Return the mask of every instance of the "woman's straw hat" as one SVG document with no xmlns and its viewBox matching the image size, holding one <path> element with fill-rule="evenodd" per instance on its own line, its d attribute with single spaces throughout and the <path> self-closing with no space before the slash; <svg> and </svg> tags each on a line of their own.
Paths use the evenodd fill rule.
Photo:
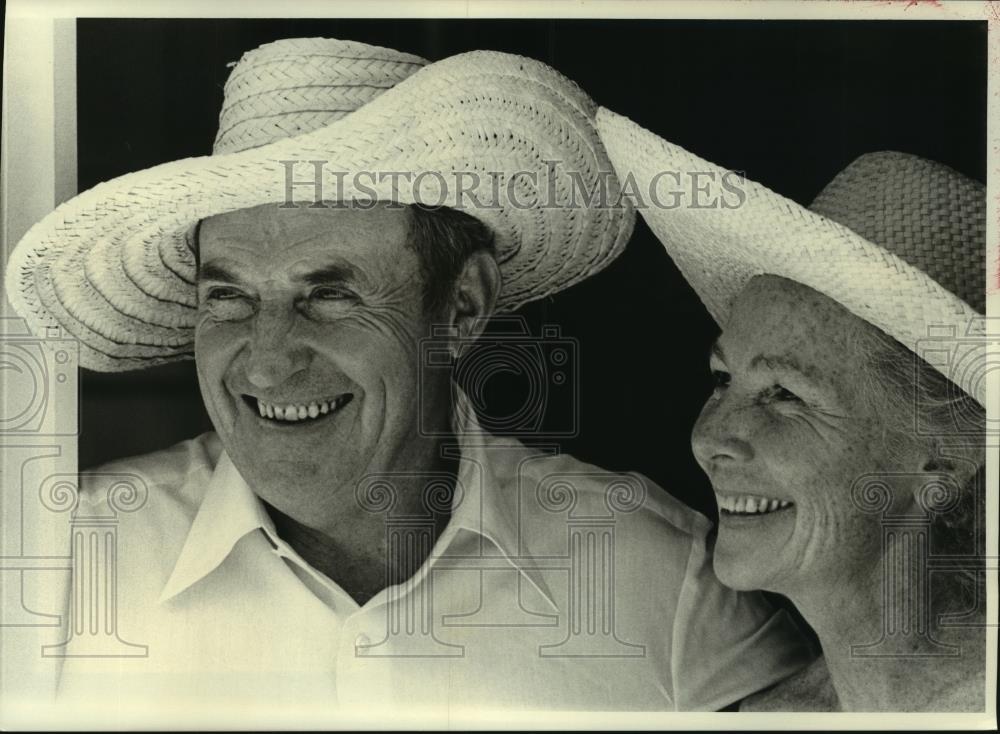
<svg viewBox="0 0 1000 734">
<path fill-rule="evenodd" d="M 580 206 L 580 187 L 611 186 L 610 201 L 617 200 L 617 181 L 592 122 L 596 105 L 573 83 L 541 62 L 497 52 L 468 52 L 433 64 L 407 53 L 341 40 L 314 38 L 277 41 L 245 54 L 229 75 L 213 155 L 171 162 L 105 182 L 59 206 L 26 234 L 9 259 L 6 280 L 8 299 L 34 330 L 59 325 L 80 341 L 82 366 L 107 372 L 140 368 L 192 356 L 196 305 L 196 268 L 191 239 L 195 223 L 208 216 L 263 204 L 287 202 L 288 183 L 314 179 L 317 160 L 323 177 L 323 200 L 381 200 L 454 206 L 482 220 L 494 230 L 503 282 L 497 308 L 507 311 L 576 283 L 603 268 L 624 248 L 634 223 L 634 212 L 627 206 Z M 313 205 L 315 186 L 295 183 L 293 200 Z M 409 186 L 397 173 L 413 174 Z"/>
<path fill-rule="evenodd" d="M 985 341 L 983 335 L 985 304 L 985 187 L 945 166 L 907 153 L 881 152 L 862 155 L 832 180 L 807 209 L 757 184 L 701 159 L 615 113 L 601 107 L 596 116 L 598 130 L 626 192 L 647 196 L 637 207 L 718 324 L 725 324 L 731 302 L 754 275 L 773 274 L 802 283 L 832 298 L 924 358 L 949 379 L 985 406 Z M 668 207 L 651 205 L 665 200 L 665 182 L 682 184 Z"/>
</svg>

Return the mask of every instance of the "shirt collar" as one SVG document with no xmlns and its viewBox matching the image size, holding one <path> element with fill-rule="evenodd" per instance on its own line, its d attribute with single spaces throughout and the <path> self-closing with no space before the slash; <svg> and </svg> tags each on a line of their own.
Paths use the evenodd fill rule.
<svg viewBox="0 0 1000 734">
<path fill-rule="evenodd" d="M 519 471 L 497 470 L 501 462 L 506 466 L 517 465 L 517 459 L 524 458 L 525 450 L 520 442 L 495 438 L 481 428 L 471 403 L 461 390 L 456 389 L 457 394 L 453 419 L 454 432 L 459 441 L 460 453 L 458 484 L 462 494 L 455 497 L 452 506 L 452 515 L 447 532 L 466 529 L 490 541 L 507 561 L 532 583 L 554 609 L 557 605 L 527 545 L 520 523 L 521 511 L 519 477 Z"/>
<path fill-rule="evenodd" d="M 459 461 L 458 484 L 462 491 L 454 497 L 451 519 L 436 547 L 442 550 L 434 556 L 446 555 L 448 545 L 458 530 L 464 529 L 479 535 L 492 543 L 506 560 L 532 583 L 552 606 L 556 606 L 550 590 L 519 534 L 519 511 L 517 477 L 498 475 L 490 448 L 504 449 L 494 438 L 480 428 L 470 401 L 459 389 L 451 422 L 459 441 Z M 158 599 L 162 603 L 179 594 L 214 571 L 232 551 L 239 539 L 260 528 L 273 546 L 280 544 L 273 522 L 259 499 L 240 474 L 223 449 L 174 568 Z M 523 449 L 517 442 L 510 442 L 508 449 Z"/>
<path fill-rule="evenodd" d="M 216 569 L 229 554 L 238 541 L 250 532 L 261 528 L 272 538 L 277 536 L 273 522 L 259 499 L 252 491 L 234 465 L 227 453 L 223 450 L 208 484 L 203 500 L 195 517 L 172 573 L 161 593 L 161 603 L 180 593 Z"/>
</svg>

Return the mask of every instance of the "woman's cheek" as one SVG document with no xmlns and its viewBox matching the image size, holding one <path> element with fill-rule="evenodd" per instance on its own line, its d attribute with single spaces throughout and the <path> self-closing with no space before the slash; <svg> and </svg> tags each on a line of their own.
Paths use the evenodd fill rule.
<svg viewBox="0 0 1000 734">
<path fill-rule="evenodd" d="M 785 479 L 798 485 L 820 480 L 829 468 L 828 457 L 825 444 L 815 432 L 799 421 L 785 419 L 769 421 L 767 427 L 763 427 L 755 442 L 758 447 L 757 454 L 766 456 L 774 471 L 784 475 Z"/>
</svg>

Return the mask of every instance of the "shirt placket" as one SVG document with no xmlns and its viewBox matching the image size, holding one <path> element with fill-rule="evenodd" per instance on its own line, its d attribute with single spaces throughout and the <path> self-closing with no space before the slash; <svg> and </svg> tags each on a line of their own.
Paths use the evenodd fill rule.
<svg viewBox="0 0 1000 734">
<path fill-rule="evenodd" d="M 338 703 L 344 708 L 360 708 L 369 713 L 395 709 L 396 705 L 395 688 L 393 684 L 393 665 L 395 654 L 390 640 L 386 640 L 384 606 L 360 608 L 347 619 L 339 634 L 335 667 Z"/>
<path fill-rule="evenodd" d="M 366 712 L 394 707 L 392 679 L 392 662 L 395 655 L 391 641 L 387 637 L 387 605 L 382 601 L 388 598 L 388 589 L 384 589 L 362 608 L 344 589 L 309 565 L 284 541 L 265 532 L 274 553 L 286 561 L 305 584 L 304 576 L 308 577 L 311 590 L 318 595 L 342 623 L 331 633 L 335 635 L 334 658 L 331 665 L 335 686 L 335 694 L 339 708 L 360 708 Z"/>
</svg>

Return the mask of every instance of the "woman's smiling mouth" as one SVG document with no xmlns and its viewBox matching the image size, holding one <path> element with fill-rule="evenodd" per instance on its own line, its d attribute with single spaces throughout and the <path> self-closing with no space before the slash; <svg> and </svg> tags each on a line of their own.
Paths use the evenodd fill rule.
<svg viewBox="0 0 1000 734">
<path fill-rule="evenodd" d="M 794 503 L 784 500 L 752 495 L 716 495 L 720 515 L 753 516 L 773 513 L 792 507 Z"/>
<path fill-rule="evenodd" d="M 257 412 L 260 418 L 271 423 L 280 423 L 289 424 L 306 422 L 311 423 L 335 414 L 353 400 L 353 393 L 345 393 L 328 400 L 311 401 L 304 403 L 273 403 L 261 400 L 249 395 L 243 395 L 243 399 L 251 409 Z"/>
</svg>

